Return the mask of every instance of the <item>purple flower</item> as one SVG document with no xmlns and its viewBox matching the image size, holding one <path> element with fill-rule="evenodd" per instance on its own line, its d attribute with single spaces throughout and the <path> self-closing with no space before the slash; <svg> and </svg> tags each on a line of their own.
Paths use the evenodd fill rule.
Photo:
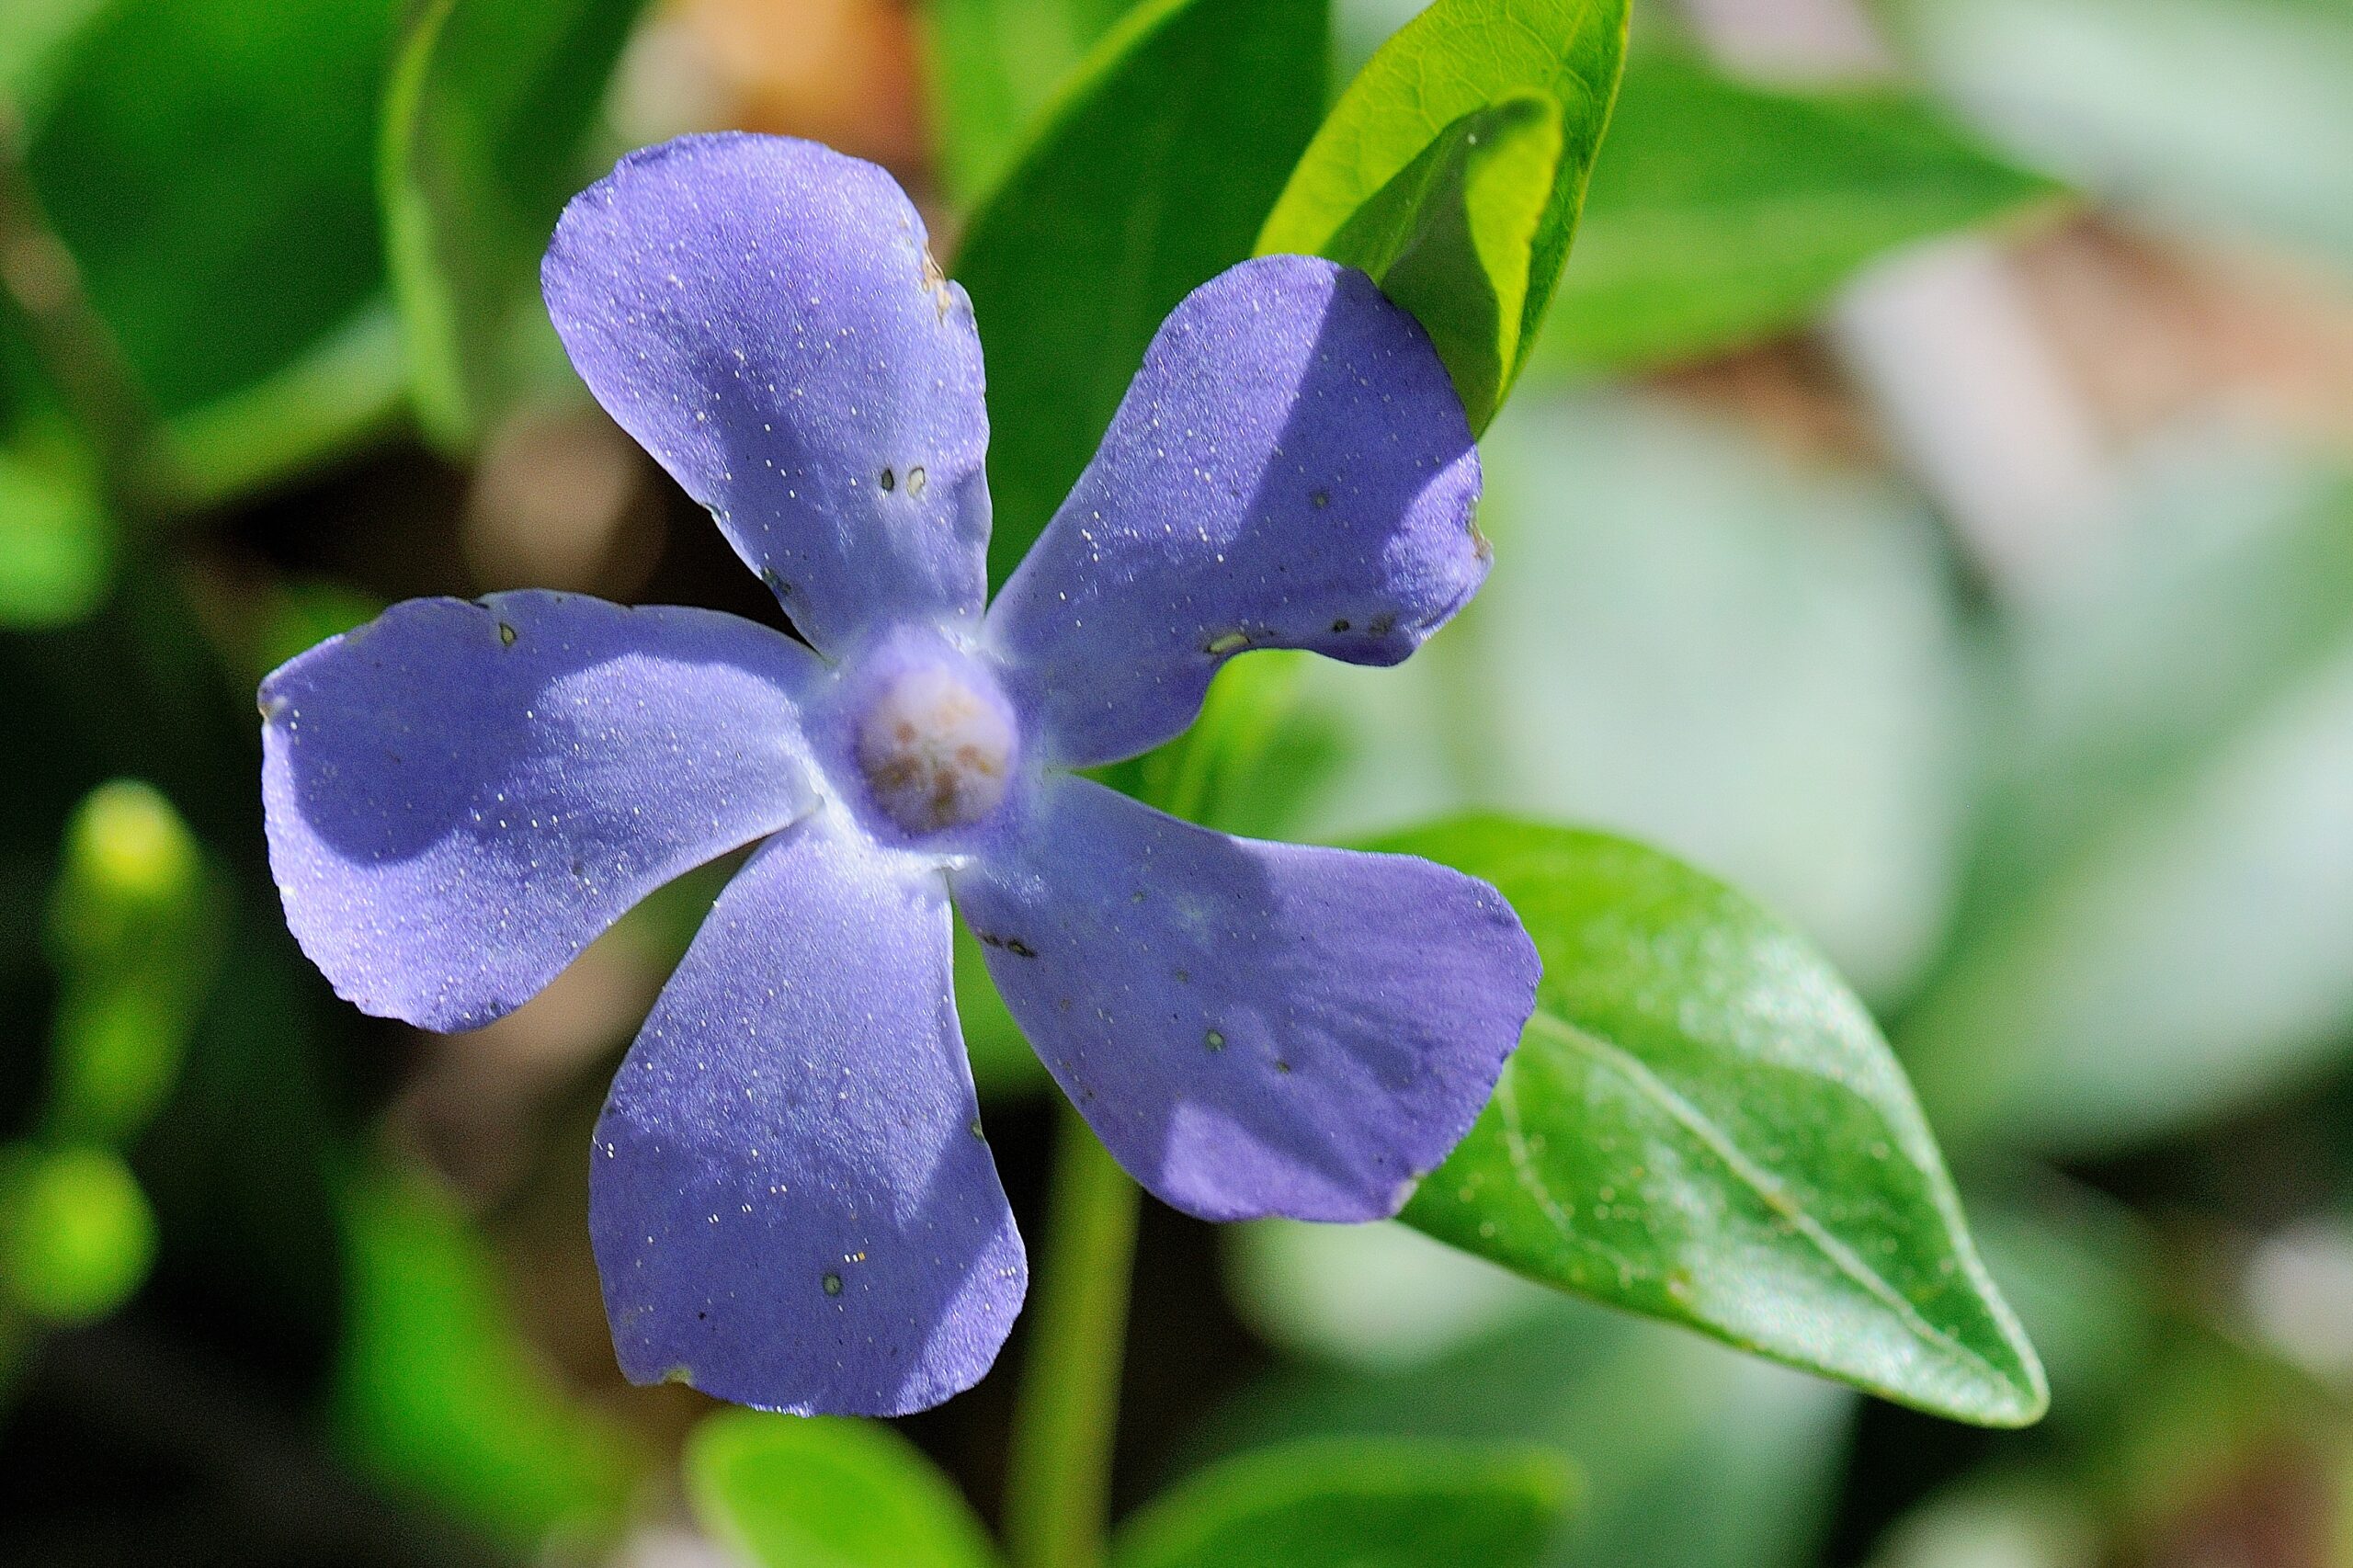
<svg viewBox="0 0 2353 1568">
<path fill-rule="evenodd" d="M 742 1403 L 804 1412 L 900 1414 L 938 1403 L 986 1371 L 1024 1296 L 1025 1255 L 982 1133 L 950 990 L 950 901 L 983 942 L 992 974 L 1043 1062 L 1123 1165 L 1164 1201 L 1199 1217 L 1362 1221 L 1390 1215 L 1474 1120 L 1532 1006 L 1537 955 L 1493 888 L 1420 859 L 1232 839 L 1151 811 L 1074 772 L 1136 755 L 1187 728 L 1218 665 L 1245 648 L 1308 648 L 1358 664 L 1397 663 L 1472 596 L 1487 564 L 1470 521 L 1480 475 L 1462 410 L 1424 332 L 1360 274 L 1298 256 L 1249 261 L 1198 290 L 1164 324 L 1099 451 L 1021 569 L 984 614 L 988 507 L 981 351 L 968 299 L 931 261 L 920 217 L 883 171 L 806 142 L 722 134 L 636 153 L 565 211 L 543 267 L 546 301 L 574 365 L 602 404 L 705 506 L 808 641 L 729 616 L 534 592 L 408 602 L 287 664 L 262 685 L 268 843 L 291 928 L 339 993 L 365 1010 L 445 1031 L 483 1025 L 521 1004 L 649 890 L 734 846 L 759 844 L 712 911 L 620 1070 L 595 1135 L 590 1222 L 619 1360 L 633 1381 L 678 1380 Z"/>
</svg>

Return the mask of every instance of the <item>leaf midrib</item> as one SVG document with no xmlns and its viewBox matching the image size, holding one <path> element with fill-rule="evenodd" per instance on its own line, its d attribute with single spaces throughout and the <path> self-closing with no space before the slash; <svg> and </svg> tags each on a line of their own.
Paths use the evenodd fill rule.
<svg viewBox="0 0 2353 1568">
<path fill-rule="evenodd" d="M 1841 1275 L 1895 1314 L 1917 1337 L 1977 1368 L 2001 1387 L 2011 1387 L 2014 1381 L 1984 1355 L 1928 1321 L 1912 1301 L 1803 1209 L 1771 1174 L 1756 1164 L 1711 1119 L 1629 1050 L 1539 1007 L 1527 1027 L 1580 1052 L 1622 1078 L 1692 1137 L 1773 1212 L 1786 1220 Z M 1563 1212 L 1562 1205 L 1514 1147 L 1512 1164 L 1515 1177 L 1550 1217 Z M 1554 1228 L 1566 1231 L 1561 1220 L 1553 1219 Z"/>
</svg>

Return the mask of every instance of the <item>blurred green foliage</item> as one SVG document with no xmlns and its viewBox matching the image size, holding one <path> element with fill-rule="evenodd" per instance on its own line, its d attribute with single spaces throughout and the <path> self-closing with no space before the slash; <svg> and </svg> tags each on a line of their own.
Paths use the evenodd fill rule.
<svg viewBox="0 0 2353 1568">
<path fill-rule="evenodd" d="M 581 1550 L 618 1533 L 649 1459 L 633 1435 L 608 1416 L 587 1408 L 550 1373 L 522 1334 L 493 1261 L 454 1202 L 413 1172 L 369 1168 L 353 1180 L 346 1198 L 349 1305 L 332 1395 L 332 1418 L 338 1441 L 360 1464 L 461 1516 L 491 1536 L 522 1550 L 553 1540 Z"/>
<path fill-rule="evenodd" d="M 2057 186 L 1989 153 L 1924 98 L 1888 89 L 1792 92 L 1733 79 L 1687 53 L 1661 47 L 1637 51 L 1629 62 L 1612 127 L 1611 155 L 1597 164 L 1574 264 L 1563 279 L 1551 330 L 1534 350 L 1564 372 L 1687 362 L 1754 342 L 1808 320 L 1858 267 L 1905 243 L 2001 219 L 2055 197 Z"/>
<path fill-rule="evenodd" d="M 48 1325 L 73 1324 L 111 1312 L 133 1293 L 146 1278 L 155 1249 L 154 1218 L 142 1191 L 120 1157 L 108 1149 L 81 1145 L 51 1150 L 18 1145 L 0 1149 L 0 1312 Z"/>
<path fill-rule="evenodd" d="M 196 1012 L 217 968 L 221 934 L 210 915 L 222 891 L 186 824 L 161 794 L 141 782 L 113 781 L 92 792 L 67 826 L 62 868 L 51 899 L 50 946 L 59 979 L 49 1121 L 52 1133 L 68 1139 L 120 1144 L 145 1128 L 176 1081 Z"/>
<path fill-rule="evenodd" d="M 535 359 L 550 366 L 559 359 L 535 290 L 540 255 L 563 202 L 592 174 L 580 152 L 620 51 L 643 0 L 438 0 L 418 9 L 404 38 L 385 100 L 379 171 L 392 293 L 402 317 L 413 398 L 421 426 L 435 442 L 460 451 L 473 444 L 515 392 L 518 335 L 540 345 Z"/>
</svg>

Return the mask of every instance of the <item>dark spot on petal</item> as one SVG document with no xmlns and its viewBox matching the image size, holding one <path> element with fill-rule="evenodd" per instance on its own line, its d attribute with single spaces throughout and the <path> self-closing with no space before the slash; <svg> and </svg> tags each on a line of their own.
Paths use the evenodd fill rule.
<svg viewBox="0 0 2353 1568">
<path fill-rule="evenodd" d="M 1275 1068 L 1279 1074 L 1289 1075 L 1292 1071 L 1292 1065 L 1286 1060 L 1278 1058 L 1274 1063 Z"/>
<path fill-rule="evenodd" d="M 1033 959 L 1038 956 L 1037 951 L 1019 937 L 1009 937 L 992 933 L 976 932 L 977 938 L 985 946 L 1000 949 L 1017 957 Z"/>
<path fill-rule="evenodd" d="M 1226 1039 L 1220 1030 L 1213 1028 L 1207 1031 L 1205 1038 L 1207 1048 L 1212 1052 L 1221 1051 L 1225 1048 Z"/>
<path fill-rule="evenodd" d="M 880 486 L 884 493 L 891 493 L 896 489 L 896 476 L 892 468 L 885 467 L 881 472 L 879 477 Z"/>
<path fill-rule="evenodd" d="M 835 1272 L 828 1271 L 822 1276 L 821 1286 L 824 1294 L 829 1297 L 837 1297 L 843 1292 L 844 1283 L 841 1274 Z"/>
<path fill-rule="evenodd" d="M 1395 623 L 1395 617 L 1393 613 L 1384 613 L 1374 618 L 1368 625 L 1368 632 L 1374 637 L 1385 637 L 1392 631 Z"/>
<path fill-rule="evenodd" d="M 498 627 L 500 638 L 503 645 L 511 647 L 517 642 L 518 634 L 517 629 L 512 625 L 502 620 Z"/>
<path fill-rule="evenodd" d="M 1347 619 L 1343 618 L 1332 621 L 1331 631 L 1336 633 L 1344 633 L 1349 631 L 1352 623 Z"/>
<path fill-rule="evenodd" d="M 1309 496 L 1312 506 L 1319 510 L 1328 507 L 1331 502 L 1331 496 L 1328 490 L 1321 488 L 1311 490 Z"/>
</svg>

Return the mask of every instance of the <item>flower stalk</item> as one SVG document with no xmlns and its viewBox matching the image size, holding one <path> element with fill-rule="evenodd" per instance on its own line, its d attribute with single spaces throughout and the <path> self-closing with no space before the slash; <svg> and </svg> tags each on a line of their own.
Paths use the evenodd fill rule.
<svg viewBox="0 0 2353 1568">
<path fill-rule="evenodd" d="M 1005 1517 L 1006 1542 L 1016 1568 L 1097 1568 L 1104 1560 L 1112 1457 L 1141 1193 L 1073 1107 L 1062 1106 L 1048 1230 L 1031 1308 L 1030 1342 L 1013 1424 Z"/>
</svg>

